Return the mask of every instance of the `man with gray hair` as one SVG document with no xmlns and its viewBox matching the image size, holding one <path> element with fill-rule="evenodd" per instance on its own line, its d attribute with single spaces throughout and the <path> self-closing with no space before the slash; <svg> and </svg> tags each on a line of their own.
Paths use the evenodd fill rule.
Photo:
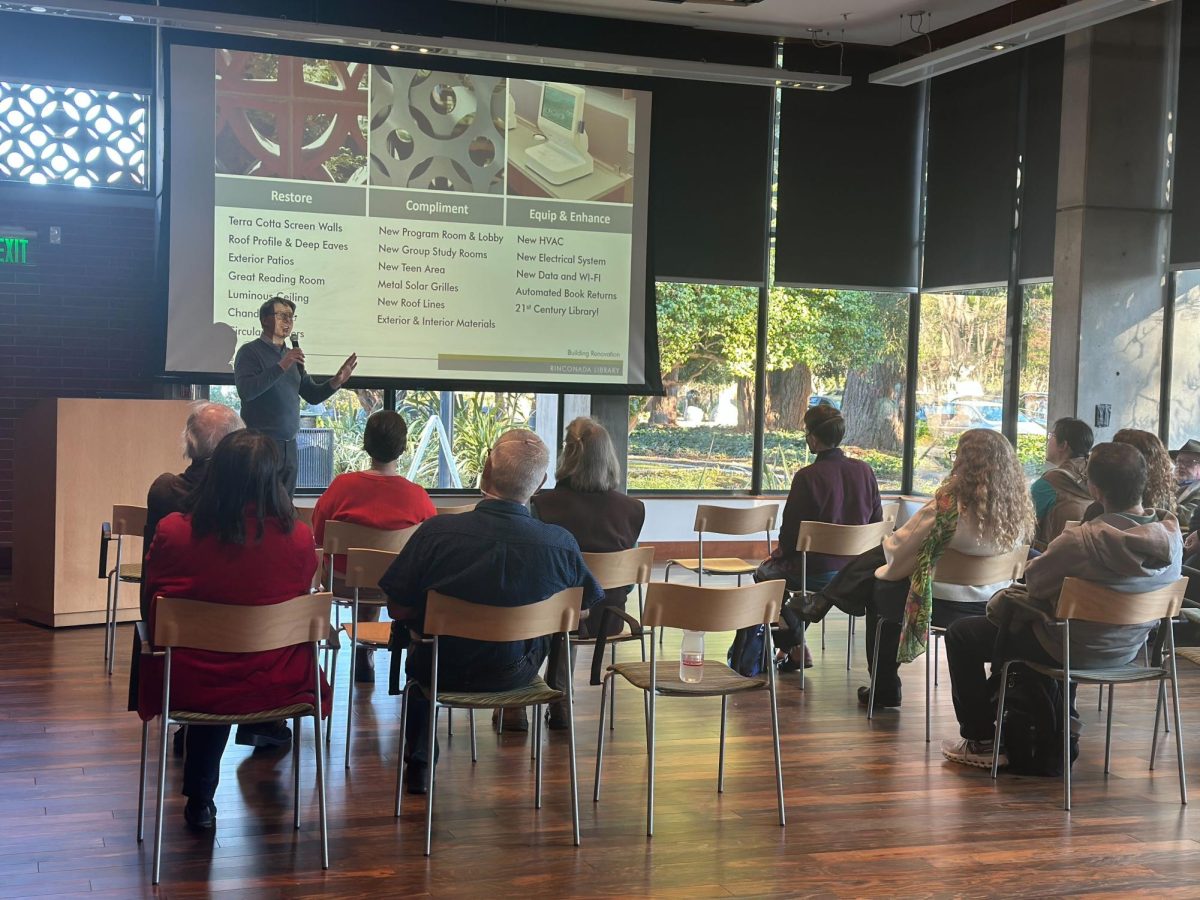
<svg viewBox="0 0 1200 900">
<path fill-rule="evenodd" d="M 488 454 L 480 482 L 484 498 L 473 511 L 459 515 L 434 517 L 421 524 L 379 583 L 389 598 L 388 611 L 398 626 L 419 630 L 424 619 L 426 594 L 432 590 L 471 602 L 502 607 L 515 607 L 536 603 L 570 587 L 584 587 L 583 608 L 588 608 L 603 598 L 603 591 L 587 569 L 575 538 L 565 529 L 533 519 L 526 503 L 547 478 L 548 450 L 535 433 L 516 428 L 503 434 Z M 551 650 L 549 638 L 512 642 L 486 642 L 446 637 L 439 642 L 439 688 L 464 691 L 507 690 L 528 685 Z M 420 691 L 410 694 L 406 726 L 408 751 L 406 783 L 409 793 L 425 793 L 427 784 L 426 729 L 428 707 Z M 407 674 L 428 685 L 432 660 L 428 645 L 418 644 L 408 656 Z"/>
</svg>

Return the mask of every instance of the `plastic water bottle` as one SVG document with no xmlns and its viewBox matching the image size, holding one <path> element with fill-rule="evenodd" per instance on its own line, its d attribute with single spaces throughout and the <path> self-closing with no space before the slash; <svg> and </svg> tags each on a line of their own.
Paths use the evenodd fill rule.
<svg viewBox="0 0 1200 900">
<path fill-rule="evenodd" d="M 697 683 L 702 682 L 704 658 L 704 632 L 684 630 L 680 653 L 680 680 L 687 683 Z"/>
</svg>

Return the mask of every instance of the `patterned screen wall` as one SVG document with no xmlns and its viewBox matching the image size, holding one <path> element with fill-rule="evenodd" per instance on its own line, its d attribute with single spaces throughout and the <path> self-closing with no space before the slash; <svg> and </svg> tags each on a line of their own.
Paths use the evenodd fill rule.
<svg viewBox="0 0 1200 900">
<path fill-rule="evenodd" d="M 49 85 L 0 81 L 0 179 L 35 184 L 67 184 L 79 187 L 99 186 L 137 190 L 146 190 L 148 97 L 144 94 Z"/>
</svg>

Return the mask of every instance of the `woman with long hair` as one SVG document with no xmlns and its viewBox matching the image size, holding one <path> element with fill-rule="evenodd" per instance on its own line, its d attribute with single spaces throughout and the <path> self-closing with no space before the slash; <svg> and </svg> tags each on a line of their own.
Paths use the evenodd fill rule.
<svg viewBox="0 0 1200 900">
<path fill-rule="evenodd" d="M 1132 446 L 1142 455 L 1147 464 L 1148 476 L 1142 499 L 1142 507 L 1173 513 L 1177 513 L 1176 485 L 1174 464 L 1167 449 L 1156 434 L 1141 429 L 1125 428 L 1114 433 L 1112 441 Z M 1084 513 L 1083 520 L 1088 521 L 1103 513 L 1103 506 L 1095 501 Z"/>
<path fill-rule="evenodd" d="M 297 517 L 284 485 L 283 459 L 273 440 L 258 432 L 238 431 L 226 436 L 217 447 L 194 497 L 191 513 L 172 513 L 161 520 L 144 564 L 151 604 L 147 621 L 152 635 L 158 599 L 165 596 L 215 603 L 254 606 L 277 604 L 309 592 L 316 564 L 312 533 Z M 179 649 L 172 657 L 172 702 L 180 709 L 229 715 L 314 702 L 311 672 L 313 657 L 308 647 L 291 647 L 267 652 L 241 654 Z M 229 726 L 191 725 L 187 729 L 183 782 L 186 821 L 193 829 L 210 830 L 215 827 L 216 808 L 213 802 Z M 144 660 L 138 711 L 144 721 L 161 713 L 162 669 L 160 658 Z M 238 742 L 258 746 L 286 746 L 290 741 L 290 730 L 282 723 L 268 723 L 268 741 L 261 742 L 262 728 L 244 735 L 239 728 Z M 322 691 L 326 716 L 330 708 L 327 684 Z"/>
<path fill-rule="evenodd" d="M 1037 523 L 1023 472 L 1012 446 L 999 432 L 975 428 L 960 435 L 952 470 L 929 501 L 883 542 L 882 546 L 855 559 L 824 590 L 809 596 L 800 611 L 807 621 L 819 621 L 833 605 L 853 615 L 867 614 L 867 660 L 873 659 L 876 624 L 883 618 L 876 678 L 876 704 L 899 707 L 901 696 L 899 665 L 925 652 L 926 622 L 943 628 L 961 617 L 984 614 L 988 598 L 1011 582 L 980 585 L 947 585 L 931 580 L 937 560 L 947 548 L 971 556 L 994 556 L 1009 553 L 1032 538 Z M 859 687 L 859 702 L 867 704 L 869 688 Z"/>
</svg>

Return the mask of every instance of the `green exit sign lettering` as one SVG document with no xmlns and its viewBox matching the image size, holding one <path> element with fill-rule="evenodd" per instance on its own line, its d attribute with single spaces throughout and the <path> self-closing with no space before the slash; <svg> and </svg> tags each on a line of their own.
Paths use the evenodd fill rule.
<svg viewBox="0 0 1200 900">
<path fill-rule="evenodd" d="M 28 238 L 0 236 L 0 265 L 23 265 L 28 264 Z"/>
</svg>

